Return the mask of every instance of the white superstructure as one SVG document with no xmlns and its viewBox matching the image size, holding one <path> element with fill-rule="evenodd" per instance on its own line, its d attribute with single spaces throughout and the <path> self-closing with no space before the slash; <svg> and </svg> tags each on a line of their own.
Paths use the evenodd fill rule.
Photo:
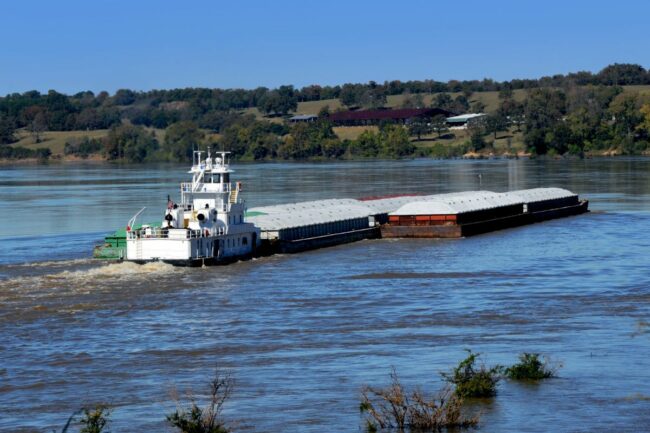
<svg viewBox="0 0 650 433">
<path fill-rule="evenodd" d="M 245 222 L 245 203 L 240 197 L 241 185 L 238 181 L 233 187 L 230 180 L 231 171 L 228 161 L 229 152 L 220 152 L 213 158 L 210 153 L 202 160 L 202 151 L 194 151 L 192 170 L 192 182 L 181 183 L 181 203 L 169 201 L 160 227 L 143 226 L 137 230 L 132 228 L 139 213 L 130 220 L 127 229 L 127 238 L 126 259 L 137 262 L 158 261 L 189 265 L 213 264 L 252 256 L 260 242 L 260 230 L 251 223 Z"/>
</svg>

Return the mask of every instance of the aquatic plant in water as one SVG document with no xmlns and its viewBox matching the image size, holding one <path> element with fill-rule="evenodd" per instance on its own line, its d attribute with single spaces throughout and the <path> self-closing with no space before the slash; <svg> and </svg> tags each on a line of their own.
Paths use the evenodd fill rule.
<svg viewBox="0 0 650 433">
<path fill-rule="evenodd" d="M 519 356 L 519 362 L 505 369 L 504 372 L 505 376 L 513 380 L 529 380 L 534 381 L 554 377 L 557 369 L 557 367 L 550 366 L 548 359 L 541 361 L 539 353 L 524 353 Z"/>
<path fill-rule="evenodd" d="M 477 360 L 481 353 L 474 353 L 470 350 L 467 350 L 468 356 L 448 373 L 440 373 L 446 381 L 455 386 L 455 393 L 458 397 L 471 398 L 491 397 L 496 395 L 497 391 L 497 385 L 501 377 L 503 367 L 498 365 L 489 368 L 482 364 L 477 367 Z"/>
<path fill-rule="evenodd" d="M 393 369 L 390 376 L 392 381 L 387 388 L 374 388 L 366 385 L 362 390 L 361 402 L 359 408 L 365 419 L 365 427 L 368 432 L 375 432 L 379 430 L 389 430 L 418 432 L 422 431 L 435 432 L 445 429 L 451 429 L 466 428 L 476 426 L 479 421 L 479 415 L 469 417 L 463 414 L 463 399 L 457 395 L 448 387 L 441 391 L 437 397 L 428 398 L 418 389 L 408 392 L 399 381 L 396 371 Z"/>
<path fill-rule="evenodd" d="M 202 408 L 198 405 L 195 398 L 190 395 L 190 403 L 184 407 L 180 404 L 175 412 L 167 416 L 167 421 L 174 427 L 178 428 L 181 433 L 228 433 L 229 431 L 222 417 L 223 406 L 230 396 L 232 392 L 234 384 L 234 380 L 229 372 L 223 372 L 217 368 L 213 378 L 210 383 L 210 398 L 206 406 Z"/>
<path fill-rule="evenodd" d="M 67 433 L 69 428 L 73 423 L 76 416 L 83 412 L 83 417 L 76 422 L 82 426 L 78 433 L 109 433 L 104 431 L 104 428 L 109 424 L 110 408 L 107 404 L 100 403 L 93 406 L 85 406 L 74 412 L 68 419 L 65 425 L 61 431 L 61 433 Z"/>
</svg>

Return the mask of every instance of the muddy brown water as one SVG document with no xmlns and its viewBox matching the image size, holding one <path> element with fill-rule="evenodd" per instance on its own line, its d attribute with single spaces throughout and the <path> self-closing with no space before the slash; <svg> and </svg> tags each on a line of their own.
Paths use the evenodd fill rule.
<svg viewBox="0 0 650 433">
<path fill-rule="evenodd" d="M 238 431 L 289 432 L 360 431 L 358 404 L 361 385 L 384 385 L 394 365 L 404 383 L 432 393 L 444 386 L 439 376 L 464 356 L 466 347 L 483 353 L 486 363 L 510 364 L 522 351 L 542 352 L 563 365 L 557 378 L 535 385 L 503 381 L 496 399 L 474 404 L 482 412 L 481 431 L 647 431 L 650 425 L 650 273 L 648 266 L 650 214 L 650 160 L 641 158 L 574 161 L 427 161 L 303 164 L 248 164 L 235 167 L 250 206 L 333 197 L 357 197 L 401 193 L 430 193 L 480 189 L 497 191 L 542 186 L 566 187 L 591 200 L 590 214 L 457 240 L 371 240 L 293 255 L 280 255 L 219 267 L 184 269 L 161 264 L 136 265 L 98 263 L 88 259 L 93 245 L 112 228 L 121 227 L 140 206 L 149 207 L 145 219 L 158 220 L 168 193 L 174 195 L 185 175 L 185 166 L 122 166 L 82 164 L 6 167 L 0 168 L 0 192 L 6 209 L 0 239 L 0 431 L 49 431 L 60 427 L 80 404 L 104 401 L 114 405 L 112 431 L 170 431 L 163 418 L 175 408 L 172 390 L 192 389 L 201 396 L 216 364 L 232 370 L 236 380 L 235 392 L 224 413 Z"/>
</svg>

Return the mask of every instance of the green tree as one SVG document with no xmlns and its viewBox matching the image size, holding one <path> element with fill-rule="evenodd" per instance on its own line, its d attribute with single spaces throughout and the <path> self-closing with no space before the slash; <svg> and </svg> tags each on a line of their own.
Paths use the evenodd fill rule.
<svg viewBox="0 0 650 433">
<path fill-rule="evenodd" d="M 129 105 L 133 104 L 136 100 L 136 93 L 131 90 L 127 89 L 118 89 L 113 97 L 113 103 L 116 105 Z"/>
<path fill-rule="evenodd" d="M 191 161 L 193 153 L 203 142 L 205 135 L 198 127 L 197 123 L 190 121 L 181 121 L 171 125 L 166 129 L 163 150 L 167 159 L 173 161 Z"/>
<path fill-rule="evenodd" d="M 15 128 L 15 123 L 13 119 L 6 116 L 0 114 L 0 144 L 8 144 L 12 143 L 16 141 L 16 137 L 14 136 Z"/>
<path fill-rule="evenodd" d="M 503 101 L 505 100 L 509 100 L 514 98 L 514 93 L 511 87 L 507 86 L 505 86 L 500 89 L 498 96 L 499 100 Z"/>
<path fill-rule="evenodd" d="M 285 159 L 304 159 L 314 157 L 337 155 L 340 150 L 335 143 L 339 141 L 332 129 L 330 122 L 325 119 L 321 119 L 316 122 L 308 123 L 298 123 L 291 128 L 289 135 L 285 137 L 278 150 L 278 155 Z M 327 143 L 327 150 L 322 147 Z"/>
<path fill-rule="evenodd" d="M 370 130 L 364 130 L 351 144 L 349 150 L 352 156 L 368 158 L 373 158 L 379 156 L 381 145 L 381 141 L 378 133 Z"/>
<path fill-rule="evenodd" d="M 484 123 L 485 123 L 485 128 L 486 132 L 494 134 L 494 137 L 496 140 L 498 132 L 507 129 L 507 121 L 504 117 L 499 114 L 495 114 L 486 116 Z"/>
<path fill-rule="evenodd" d="M 486 107 L 486 106 L 483 102 L 479 101 L 476 101 L 471 105 L 470 110 L 473 113 L 482 113 L 485 111 Z"/>
<path fill-rule="evenodd" d="M 469 109 L 469 102 L 465 96 L 461 94 L 457 96 L 454 100 L 450 111 L 457 113 L 464 113 L 468 111 Z"/>
<path fill-rule="evenodd" d="M 361 97 L 361 93 L 359 87 L 353 84 L 344 84 L 341 88 L 339 96 L 340 101 L 344 106 L 349 107 L 355 106 L 360 104 Z"/>
<path fill-rule="evenodd" d="M 416 148 L 410 141 L 407 129 L 399 125 L 387 125 L 380 130 L 381 152 L 383 156 L 394 158 L 400 158 L 410 156 L 415 152 Z"/>
<path fill-rule="evenodd" d="M 361 94 L 359 101 L 361 105 L 367 108 L 378 108 L 382 107 L 386 104 L 387 100 L 386 95 L 382 88 L 376 87 L 371 88 L 367 89 Z"/>
<path fill-rule="evenodd" d="M 429 119 L 421 117 L 417 117 L 410 119 L 408 126 L 408 131 L 411 136 L 416 136 L 418 141 L 421 140 L 421 136 L 430 132 L 431 128 L 430 124 Z"/>
<path fill-rule="evenodd" d="M 104 150 L 108 159 L 123 159 L 130 162 L 141 162 L 154 154 L 158 148 L 159 144 L 155 137 L 140 126 L 124 124 L 124 125 L 115 126 L 110 129 L 108 134 L 104 139 Z"/>
<path fill-rule="evenodd" d="M 442 115 L 443 114 L 440 114 L 436 115 L 432 118 L 431 123 L 433 130 L 438 134 L 438 138 L 440 138 L 442 134 L 443 131 L 447 130 L 446 116 Z"/>
<path fill-rule="evenodd" d="M 614 132 L 616 136 L 623 138 L 632 139 L 634 131 L 643 120 L 643 116 L 640 110 L 638 97 L 634 94 L 623 93 L 616 96 L 609 105 L 609 113 L 613 116 L 614 122 Z"/>
<path fill-rule="evenodd" d="M 641 121 L 637 127 L 646 131 L 646 134 L 650 134 L 650 104 L 645 102 L 640 109 Z M 0 138 L 2 133 L 0 128 Z"/>
<path fill-rule="evenodd" d="M 566 95 L 562 91 L 545 88 L 532 90 L 529 94 L 525 106 L 525 127 L 524 142 L 538 155 L 546 154 L 549 148 L 548 138 L 553 136 L 548 134 L 561 119 L 566 111 Z"/>
<path fill-rule="evenodd" d="M 285 115 L 291 111 L 295 111 L 297 107 L 297 98 L 293 86 L 280 86 L 279 89 L 268 92 L 260 99 L 259 108 L 264 112 L 268 114 Z"/>
<path fill-rule="evenodd" d="M 432 102 L 432 108 L 440 108 L 445 110 L 452 111 L 453 107 L 453 102 L 454 102 L 452 98 L 449 94 L 445 93 L 438 93 Z"/>
</svg>

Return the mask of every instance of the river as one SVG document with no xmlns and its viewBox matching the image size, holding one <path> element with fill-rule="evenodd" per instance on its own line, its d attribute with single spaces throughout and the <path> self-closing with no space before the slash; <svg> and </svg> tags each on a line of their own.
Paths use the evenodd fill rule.
<svg viewBox="0 0 650 433">
<path fill-rule="evenodd" d="M 402 193 L 438 193 L 477 189 L 498 191 L 545 186 L 565 187 L 590 200 L 591 213 L 459 240 L 371 240 L 293 255 L 279 255 L 218 267 L 186 269 L 160 264 L 143 265 L 98 263 L 89 259 L 94 245 L 145 205 L 145 220 L 159 220 L 168 194 L 177 198 L 179 183 L 187 179 L 187 166 L 167 165 L 140 166 L 87 163 L 0 167 L 0 195 L 4 204 L 0 259 L 0 432 L 50 432 L 61 428 L 79 405 L 103 401 L 113 405 L 111 431 L 172 431 L 163 418 L 175 409 L 174 390 L 192 389 L 201 396 L 216 365 L 231 370 L 237 384 L 224 414 L 238 432 L 360 432 L 359 395 L 362 385 L 384 385 L 393 366 L 405 384 L 433 393 L 444 385 L 439 376 L 464 357 L 466 347 L 482 353 L 486 364 L 512 364 L 521 352 L 539 352 L 562 364 L 557 377 L 536 385 L 501 381 L 497 398 L 474 404 L 481 412 L 482 431 L 643 431 L 650 427 L 650 235 L 650 158 L 619 158 L 578 160 L 390 161 L 303 164 L 299 163 L 238 164 L 233 178 L 242 181 L 249 207 L 324 198 L 362 197 Z"/>
</svg>

